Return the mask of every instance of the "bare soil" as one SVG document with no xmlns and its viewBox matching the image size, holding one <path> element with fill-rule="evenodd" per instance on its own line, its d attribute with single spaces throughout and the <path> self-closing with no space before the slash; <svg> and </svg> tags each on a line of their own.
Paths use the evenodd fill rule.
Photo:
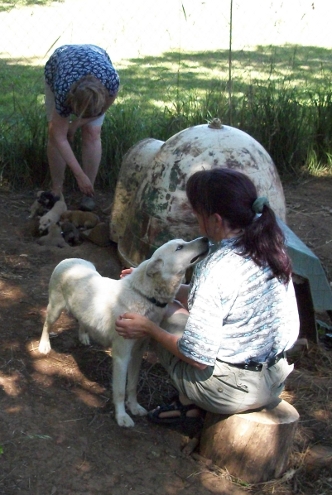
<svg viewBox="0 0 332 495">
<path fill-rule="evenodd" d="M 92 261 L 102 275 L 118 278 L 122 267 L 117 255 L 116 244 L 101 247 L 86 240 L 76 247 L 46 247 L 38 245 L 35 229 L 27 218 L 35 194 L 31 192 L 15 193 L 0 189 L 0 312 L 2 338 L 0 345 L 0 495 L 120 495 L 129 493 L 142 494 L 180 495 L 224 494 L 235 495 L 247 493 L 305 494 L 332 493 L 332 469 L 326 466 L 309 471 L 304 461 L 307 450 L 315 444 L 329 446 L 331 435 L 331 408 L 329 393 L 332 384 L 330 351 L 321 344 L 311 344 L 309 350 L 294 357 L 295 369 L 282 396 L 296 407 L 301 416 L 288 478 L 263 485 L 250 486 L 233 479 L 224 471 L 206 462 L 194 453 L 190 456 L 184 448 L 200 431 L 151 425 L 145 418 L 137 418 L 134 429 L 118 428 L 114 418 L 111 389 L 111 351 L 106 351 L 95 345 L 85 347 L 78 344 L 76 323 L 69 315 L 63 314 L 55 326 L 51 353 L 45 357 L 37 351 L 48 298 L 47 287 L 51 273 L 58 262 L 67 257 L 80 257 Z M 319 257 L 326 271 L 328 279 L 332 280 L 332 220 L 331 179 L 324 177 L 285 185 L 288 213 L 288 224 Z M 173 394 L 172 386 L 159 364 L 152 364 L 145 358 L 141 372 L 139 397 L 143 406 L 150 409 Z M 111 204 L 108 194 L 97 192 L 98 214 L 107 222 L 107 215 L 102 212 Z M 73 193 L 69 207 L 76 207 L 78 199 Z M 318 317 L 329 323 L 327 314 Z"/>
</svg>

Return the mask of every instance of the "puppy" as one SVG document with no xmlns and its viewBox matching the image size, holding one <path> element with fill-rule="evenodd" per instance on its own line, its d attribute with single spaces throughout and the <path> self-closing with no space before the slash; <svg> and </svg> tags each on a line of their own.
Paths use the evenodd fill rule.
<svg viewBox="0 0 332 495">
<path fill-rule="evenodd" d="M 66 220 L 67 221 L 61 221 L 60 223 L 62 231 L 62 235 L 64 239 L 69 245 L 74 246 L 78 245 L 82 243 L 82 241 L 79 230 L 70 222 Z"/>
<path fill-rule="evenodd" d="M 64 200 L 63 194 L 59 195 L 54 195 L 52 192 L 48 191 L 41 191 L 38 198 L 38 202 L 42 205 L 49 210 L 50 210 L 59 199 Z"/>
<path fill-rule="evenodd" d="M 39 214 L 43 215 L 45 213 L 45 209 L 43 205 L 39 202 L 39 200 L 42 194 L 44 194 L 44 191 L 41 191 L 37 192 L 37 198 L 33 203 L 30 208 L 30 213 L 28 217 L 28 219 L 29 219 L 33 218 Z"/>
<path fill-rule="evenodd" d="M 49 301 L 39 347 L 40 352 L 46 354 L 51 350 L 49 335 L 52 325 L 59 317 L 63 309 L 67 309 L 79 321 L 79 341 L 84 344 L 89 344 L 91 337 L 106 348 L 112 345 L 113 371 L 113 398 L 116 420 L 119 426 L 130 427 L 135 425 L 125 409 L 126 383 L 127 381 L 127 399 L 126 404 L 133 415 L 144 415 L 148 412 L 137 401 L 137 383 L 142 356 L 147 344 L 147 339 L 123 339 L 115 330 L 115 320 L 125 312 L 136 312 L 146 316 L 157 324 L 161 322 L 169 302 L 173 301 L 188 268 L 201 259 L 208 252 L 208 240 L 202 237 L 187 243 L 180 239 L 172 240 L 157 249 L 151 258 L 143 262 L 129 275 L 118 280 L 102 277 L 96 270 L 93 264 L 85 260 L 73 258 L 64 260 L 57 265 L 51 276 L 49 286 Z"/>
<path fill-rule="evenodd" d="M 57 224 L 52 224 L 49 228 L 47 234 L 41 237 L 37 240 L 38 245 L 59 247 L 61 248 L 66 246 L 67 244 L 65 240 L 62 235 L 62 231 L 61 227 Z"/>
<path fill-rule="evenodd" d="M 53 207 L 45 214 L 40 218 L 39 223 L 39 229 L 40 233 L 42 233 L 48 229 L 53 224 L 57 224 L 60 220 L 61 214 L 65 212 L 67 210 L 67 206 L 64 200 L 60 199 L 61 200 L 56 201 Z"/>
<path fill-rule="evenodd" d="M 61 221 L 67 220 L 71 222 L 75 227 L 84 229 L 85 230 L 90 229 L 96 226 L 100 221 L 99 217 L 95 214 L 91 212 L 84 211 L 78 210 L 68 210 L 61 215 Z"/>
<path fill-rule="evenodd" d="M 37 194 L 37 198 L 32 205 L 30 209 L 30 214 L 27 218 L 33 218 L 38 215 L 44 215 L 48 211 L 54 206 L 55 202 L 62 198 L 63 201 L 63 196 L 62 197 L 54 195 L 50 192 L 46 191 L 38 191 Z"/>
</svg>

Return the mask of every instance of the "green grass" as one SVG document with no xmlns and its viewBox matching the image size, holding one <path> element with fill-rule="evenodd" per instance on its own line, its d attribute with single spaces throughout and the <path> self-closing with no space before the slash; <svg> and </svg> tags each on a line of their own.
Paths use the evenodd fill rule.
<svg viewBox="0 0 332 495">
<path fill-rule="evenodd" d="M 58 1 L 60 2 L 64 0 L 8 0 L 6 1 L 0 0 L 0 12 L 2 11 L 7 12 L 14 8 L 28 6 L 35 5 L 44 6 L 48 5 L 54 1 Z"/>
<path fill-rule="evenodd" d="M 248 51 L 233 51 L 232 56 L 232 80 L 228 81 L 228 50 L 205 52 L 167 52 L 157 57 L 144 57 L 137 59 L 123 60 L 117 66 L 121 79 L 121 89 L 118 99 L 108 112 L 103 128 L 103 155 L 97 186 L 101 187 L 114 188 L 123 156 L 128 149 L 142 139 L 150 137 L 165 141 L 177 132 L 190 126 L 205 123 L 217 116 L 225 123 L 242 129 L 260 142 L 271 155 L 281 175 L 330 173 L 332 152 L 332 115 L 331 62 L 329 50 L 315 47 L 290 46 L 278 47 L 270 46 Z M 48 173 L 46 154 L 46 123 L 43 106 L 43 67 L 38 67 L 27 61 L 0 59 L 0 81 L 2 90 L 0 96 L 0 181 L 9 182 L 12 187 L 47 187 Z M 79 153 L 79 140 L 75 146 Z"/>
</svg>

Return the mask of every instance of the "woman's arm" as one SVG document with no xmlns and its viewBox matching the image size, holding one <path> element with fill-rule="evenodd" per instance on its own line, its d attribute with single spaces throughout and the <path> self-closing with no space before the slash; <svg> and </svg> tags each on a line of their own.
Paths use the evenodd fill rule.
<svg viewBox="0 0 332 495">
<path fill-rule="evenodd" d="M 184 307 L 184 308 L 188 310 L 188 303 L 189 285 L 187 284 L 181 284 L 181 285 L 175 297 L 175 299 L 181 303 Z"/>
<path fill-rule="evenodd" d="M 135 339 L 144 337 L 148 337 L 152 338 L 177 357 L 187 363 L 199 369 L 205 369 L 207 366 L 187 357 L 180 352 L 177 344 L 179 337 L 172 334 L 161 328 L 147 318 L 136 313 L 125 313 L 116 320 L 116 330 L 124 339 Z"/>
<path fill-rule="evenodd" d="M 49 123 L 49 138 L 53 146 L 55 146 L 61 155 L 63 159 L 72 171 L 80 189 L 83 193 L 89 196 L 94 195 L 94 189 L 90 180 L 83 171 L 73 152 L 67 137 L 69 126 L 69 118 L 62 118 L 54 109 L 52 119 Z"/>
</svg>

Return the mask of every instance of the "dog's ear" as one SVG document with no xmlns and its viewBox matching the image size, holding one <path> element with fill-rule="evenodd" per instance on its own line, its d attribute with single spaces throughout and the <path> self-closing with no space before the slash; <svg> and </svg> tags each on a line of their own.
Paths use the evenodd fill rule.
<svg viewBox="0 0 332 495">
<path fill-rule="evenodd" d="M 156 273 L 160 272 L 164 264 L 163 260 L 160 258 L 159 258 L 149 261 L 146 271 L 147 276 L 153 277 Z"/>
</svg>

